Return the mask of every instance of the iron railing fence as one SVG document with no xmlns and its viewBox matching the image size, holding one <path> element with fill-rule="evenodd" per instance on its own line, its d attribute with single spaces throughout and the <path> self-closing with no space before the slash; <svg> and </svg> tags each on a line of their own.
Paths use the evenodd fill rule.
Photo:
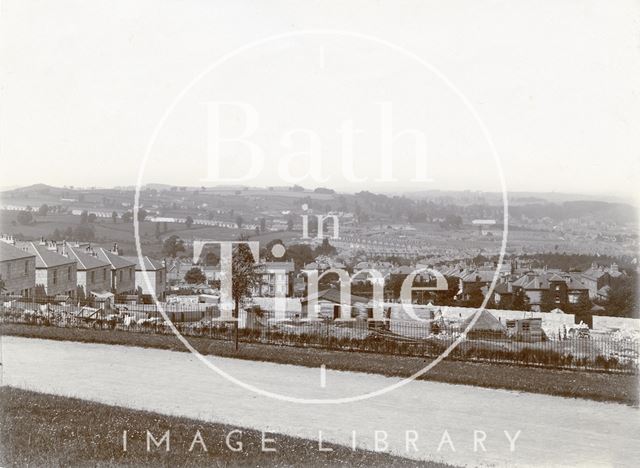
<svg viewBox="0 0 640 468">
<path fill-rule="evenodd" d="M 447 359 L 507 363 L 532 366 L 628 373 L 637 375 L 639 368 L 640 344 L 638 336 L 619 332 L 599 333 L 583 329 L 571 330 L 567 333 L 556 333 L 536 335 L 510 335 L 504 331 L 474 330 L 465 334 L 461 327 L 433 323 L 397 321 L 373 322 L 365 320 L 342 321 L 326 320 L 307 321 L 297 320 L 275 321 L 260 317 L 238 328 L 238 341 L 285 346 L 307 347 L 435 358 L 448 351 Z M 0 323 L 13 323 L 83 329 L 119 330 L 137 333 L 172 334 L 172 330 L 153 305 L 133 305 L 125 312 L 99 310 L 76 304 L 42 304 L 32 301 L 14 299 L 0 303 Z M 201 304 L 195 311 L 193 305 L 169 305 L 165 308 L 176 328 L 185 336 L 231 341 L 235 339 L 235 323 L 213 319 L 213 308 Z"/>
</svg>

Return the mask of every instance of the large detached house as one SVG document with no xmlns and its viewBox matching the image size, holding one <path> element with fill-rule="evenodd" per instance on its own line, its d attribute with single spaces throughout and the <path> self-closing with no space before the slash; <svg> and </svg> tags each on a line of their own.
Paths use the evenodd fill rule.
<svg viewBox="0 0 640 468">
<path fill-rule="evenodd" d="M 545 271 L 541 272 L 529 271 L 511 284 L 512 291 L 523 290 L 528 299 L 530 309 L 534 311 L 547 311 L 553 308 L 558 308 L 562 309 L 570 305 L 574 305 L 579 303 L 581 299 L 587 299 L 589 289 L 580 279 L 580 275 L 570 273 Z"/>
<path fill-rule="evenodd" d="M 36 259 L 34 254 L 20 249 L 6 242 L 0 242 L 0 278 L 3 287 L 2 294 L 15 295 L 19 295 L 25 297 L 33 297 L 35 289 L 35 273 Z"/>
</svg>

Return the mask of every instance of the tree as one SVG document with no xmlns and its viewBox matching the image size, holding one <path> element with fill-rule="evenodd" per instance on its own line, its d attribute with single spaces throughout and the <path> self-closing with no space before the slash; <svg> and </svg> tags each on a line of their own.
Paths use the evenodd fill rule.
<svg viewBox="0 0 640 468">
<path fill-rule="evenodd" d="M 234 302 L 234 315 L 235 343 L 236 351 L 238 348 L 238 330 L 239 310 L 240 304 L 251 292 L 253 288 L 259 285 L 261 276 L 258 265 L 255 264 L 253 256 L 248 245 L 244 243 L 240 243 L 235 246 L 232 259 L 232 298 Z"/>
<path fill-rule="evenodd" d="M 238 215 L 235 221 L 238 229 L 241 229 L 244 223 L 242 216 Z"/>
<path fill-rule="evenodd" d="M 587 294 L 580 294 L 577 303 L 571 305 L 570 309 L 574 314 L 584 312 L 590 311 L 593 305 Z"/>
<path fill-rule="evenodd" d="M 83 210 L 81 213 L 80 218 L 80 224 L 87 224 L 88 222 L 88 212 L 87 210 Z"/>
<path fill-rule="evenodd" d="M 217 265 L 219 262 L 219 256 L 214 252 L 210 251 L 206 253 L 204 261 L 206 265 L 211 265 L 209 266 Z"/>
<path fill-rule="evenodd" d="M 163 253 L 170 257 L 175 258 L 179 252 L 184 252 L 185 250 L 184 244 L 182 240 L 176 235 L 172 235 L 164 241 L 163 246 Z"/>
<path fill-rule="evenodd" d="M 194 222 L 193 218 L 191 216 L 187 216 L 185 222 L 186 225 L 188 229 L 190 229 Z"/>
<path fill-rule="evenodd" d="M 20 211 L 17 215 L 17 220 L 19 224 L 26 225 L 31 224 L 33 221 L 33 215 L 28 211 Z"/>
<path fill-rule="evenodd" d="M 141 208 L 138 211 L 138 221 L 141 222 L 145 220 L 148 214 L 148 213 L 145 209 Z"/>
<path fill-rule="evenodd" d="M 551 289 L 547 289 L 542 291 L 541 295 L 540 304 L 540 312 L 549 312 L 554 309 L 558 306 L 554 299 L 554 293 Z"/>
<path fill-rule="evenodd" d="M 467 301 L 465 301 L 465 306 L 468 307 L 477 308 L 481 306 L 484 301 L 484 294 L 480 288 L 474 288 L 469 294 Z"/>
<path fill-rule="evenodd" d="M 515 310 L 528 311 L 530 308 L 529 299 L 524 290 L 520 288 L 514 291 L 511 305 L 510 310 Z"/>
<path fill-rule="evenodd" d="M 193 267 L 186 272 L 184 278 L 187 283 L 191 284 L 206 283 L 206 276 L 201 269 L 197 267 Z"/>
<path fill-rule="evenodd" d="M 439 305 L 454 305 L 454 298 L 457 293 L 459 289 L 459 282 L 457 278 L 453 277 L 445 277 L 448 286 L 447 290 L 440 290 L 436 291 L 436 303 Z"/>
<path fill-rule="evenodd" d="M 113 221 L 113 223 L 117 223 L 117 220 L 118 216 L 116 212 L 114 211 L 113 211 L 111 216 Z"/>
<path fill-rule="evenodd" d="M 407 275 L 396 274 L 392 274 L 389 278 L 385 285 L 386 293 L 392 297 L 390 298 L 397 299 L 400 297 L 402 285 Z"/>
<path fill-rule="evenodd" d="M 322 241 L 322 244 L 316 248 L 315 253 L 317 255 L 332 255 L 336 253 L 337 251 L 335 247 L 331 245 L 330 244 L 328 238 L 324 237 Z"/>
<path fill-rule="evenodd" d="M 266 220 L 265 218 L 261 218 L 260 221 L 260 230 L 261 232 L 265 232 L 266 230 Z"/>
<path fill-rule="evenodd" d="M 292 217 L 288 217 L 287 222 L 287 231 L 292 231 L 294 226 L 294 222 Z"/>
<path fill-rule="evenodd" d="M 93 223 L 95 222 L 97 218 L 96 214 L 92 213 L 90 213 L 87 219 L 89 223 Z"/>
<path fill-rule="evenodd" d="M 604 304 L 607 310 L 607 315 L 613 315 L 634 318 L 638 318 L 637 314 L 638 306 L 638 286 L 635 278 L 631 276 L 623 276 L 613 280 L 610 285 L 608 296 Z"/>
<path fill-rule="evenodd" d="M 48 214 L 49 210 L 49 208 L 47 204 L 43 204 L 39 207 L 38 211 L 38 215 L 42 216 L 46 216 Z"/>
<path fill-rule="evenodd" d="M 126 212 L 121 215 L 121 218 L 124 223 L 128 223 L 132 221 L 133 216 L 131 212 Z"/>
<path fill-rule="evenodd" d="M 155 235 L 156 239 L 159 239 L 161 234 L 160 229 L 160 225 L 159 223 L 155 223 Z"/>
</svg>

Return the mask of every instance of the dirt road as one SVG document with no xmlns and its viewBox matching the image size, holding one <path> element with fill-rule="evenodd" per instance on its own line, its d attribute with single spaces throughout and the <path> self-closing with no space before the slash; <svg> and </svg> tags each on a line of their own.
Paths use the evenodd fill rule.
<svg viewBox="0 0 640 468">
<path fill-rule="evenodd" d="M 99 402 L 216 422 L 318 440 L 320 430 L 323 440 L 352 446 L 354 430 L 356 446 L 374 450 L 377 431 L 379 449 L 409 458 L 439 460 L 458 465 L 585 466 L 635 466 L 640 457 L 640 409 L 622 405 L 428 382 L 414 382 L 373 399 L 337 405 L 305 405 L 275 400 L 245 390 L 215 374 L 190 354 L 152 349 L 30 339 L 4 336 L 2 340 L 3 384 L 48 393 L 82 398 Z M 231 359 L 208 356 L 211 360 L 237 378 L 265 389 L 298 397 L 327 398 L 378 390 L 399 380 L 384 376 L 326 370 L 325 386 L 321 386 L 320 369 Z"/>
</svg>

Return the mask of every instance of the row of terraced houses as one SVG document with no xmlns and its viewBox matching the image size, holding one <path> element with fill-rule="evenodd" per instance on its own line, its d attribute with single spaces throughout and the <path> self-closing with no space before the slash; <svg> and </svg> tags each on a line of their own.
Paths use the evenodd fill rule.
<svg viewBox="0 0 640 468">
<path fill-rule="evenodd" d="M 137 295 L 142 298 L 155 296 L 160 300 L 164 300 L 166 285 L 166 270 L 163 263 L 144 256 L 142 265 L 138 258 L 119 255 L 117 243 L 110 249 L 95 247 L 87 243 L 72 242 L 34 241 L 17 241 L 11 236 L 2 235 L 0 239 L 0 279 L 3 289 L 2 294 L 34 298 L 63 298 L 84 299 L 92 296 L 99 297 Z M 149 284 L 145 281 L 144 274 L 145 270 L 149 278 Z"/>
</svg>

